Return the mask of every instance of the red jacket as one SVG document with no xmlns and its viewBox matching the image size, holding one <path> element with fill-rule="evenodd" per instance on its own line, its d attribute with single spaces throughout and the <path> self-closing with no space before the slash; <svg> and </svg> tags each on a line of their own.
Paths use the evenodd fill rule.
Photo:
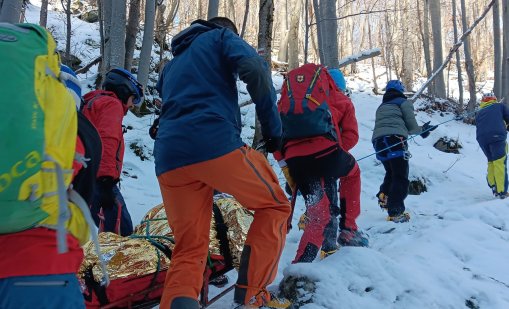
<svg viewBox="0 0 509 309">
<path fill-rule="evenodd" d="M 355 115 L 355 109 L 351 100 L 339 90 L 336 90 L 331 97 L 332 99 L 329 106 L 333 117 L 340 147 L 346 151 L 350 151 L 357 143 L 359 138 L 357 121 Z M 287 159 L 300 156 L 305 156 L 313 154 L 333 146 L 333 145 L 337 143 L 325 137 L 320 136 L 318 137 L 307 138 L 296 140 L 291 140 L 284 145 L 284 156 L 278 152 L 274 153 L 275 160 Z"/>
<path fill-rule="evenodd" d="M 124 144 L 122 124 L 123 118 L 127 112 L 127 106 L 122 103 L 113 92 L 101 90 L 97 90 L 88 93 L 84 96 L 85 104 L 82 112 L 92 123 L 96 128 L 101 138 L 102 144 L 102 157 L 97 177 L 105 176 L 109 176 L 119 180 L 121 174 L 124 152 Z"/>
</svg>

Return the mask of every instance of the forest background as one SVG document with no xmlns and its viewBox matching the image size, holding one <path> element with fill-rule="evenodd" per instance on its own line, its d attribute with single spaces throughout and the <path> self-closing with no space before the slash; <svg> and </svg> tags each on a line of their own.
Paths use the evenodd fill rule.
<svg viewBox="0 0 509 309">
<path fill-rule="evenodd" d="M 98 73 L 95 85 L 99 84 L 104 73 L 113 67 L 123 67 L 134 72 L 145 87 L 148 99 L 156 95 L 154 86 L 162 66 L 172 57 L 169 46 L 172 37 L 196 19 L 206 19 L 216 16 L 226 16 L 236 23 L 241 36 L 272 64 L 273 69 L 286 71 L 308 62 L 321 63 L 329 67 L 341 67 L 346 76 L 357 72 L 357 61 L 339 62 L 353 55 L 376 53 L 380 57 L 364 57 L 373 69 L 373 93 L 378 94 L 384 85 L 378 85 L 374 66 L 384 66 L 386 80 L 401 79 L 409 92 L 415 90 L 416 80 L 434 78 L 423 94 L 432 102 L 448 102 L 457 113 L 474 110 L 487 80 L 493 80 L 493 91 L 499 99 L 509 97 L 509 1 L 502 0 L 243 0 L 41 0 L 40 24 L 46 27 L 49 9 L 66 11 L 66 49 L 61 51 L 62 61 L 83 74 L 92 68 Z M 84 60 L 73 39 L 73 28 L 71 16 L 99 24 L 100 42 L 89 41 L 91 47 L 100 49 L 99 57 Z M 24 11 L 30 1 L 24 0 L 0 0 L 0 21 L 21 22 L 25 20 Z M 456 44 L 463 33 L 467 33 L 462 45 Z M 457 81 L 459 87 L 449 87 L 450 80 Z M 472 25 L 480 16 L 484 18 L 471 30 Z M 445 60 L 444 70 L 439 71 Z"/>
</svg>

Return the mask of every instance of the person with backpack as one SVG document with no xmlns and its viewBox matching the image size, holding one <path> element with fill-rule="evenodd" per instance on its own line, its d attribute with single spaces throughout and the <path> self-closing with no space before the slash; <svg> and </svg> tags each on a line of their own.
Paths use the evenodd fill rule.
<svg viewBox="0 0 509 309">
<path fill-rule="evenodd" d="M 377 194 L 379 205 L 382 209 L 386 209 L 388 212 L 387 220 L 397 223 L 409 222 L 410 216 L 405 210 L 405 206 L 404 201 L 408 194 L 409 184 L 409 165 L 408 161 L 410 157 L 407 141 L 409 134 L 417 134 L 425 138 L 429 136 L 431 131 L 435 130 L 437 126 L 430 125 L 428 121 L 422 127 L 417 124 L 414 113 L 412 101 L 408 100 L 404 93 L 405 89 L 401 81 L 397 80 L 390 80 L 386 86 L 386 90 L 381 103 L 376 112 L 375 126 L 372 137 L 372 141 L 376 154 L 377 159 L 381 161 L 384 167 L 386 173 L 383 181 Z"/>
<path fill-rule="evenodd" d="M 173 59 L 165 66 L 156 87 L 162 99 L 162 108 L 154 151 L 156 171 L 169 223 L 174 233 L 176 243 L 166 280 L 160 308 L 189 309 L 199 308 L 198 295 L 202 285 L 209 244 L 209 227 L 212 214 L 213 194 L 215 189 L 232 195 L 246 208 L 254 212 L 254 220 L 251 224 L 243 250 L 234 297 L 237 308 L 271 307 L 276 300 L 267 290 L 267 286 L 275 279 L 279 259 L 285 244 L 286 222 L 290 212 L 290 205 L 278 182 L 277 178 L 263 154 L 247 146 L 240 137 L 242 125 L 238 99 L 237 78 L 246 83 L 248 91 L 255 104 L 267 151 L 272 153 L 279 148 L 281 136 L 281 124 L 275 104 L 276 96 L 267 64 L 238 34 L 235 24 L 225 17 L 214 17 L 208 21 L 197 20 L 173 38 L 171 44 Z"/>
<path fill-rule="evenodd" d="M 118 185 L 122 169 L 124 150 L 124 143 L 122 121 L 128 110 L 134 106 L 140 106 L 143 98 L 143 90 L 141 85 L 131 73 L 121 68 L 115 68 L 106 73 L 101 90 L 97 90 L 87 93 L 84 97 L 84 104 L 82 112 L 98 130 L 102 143 L 102 158 L 97 176 L 95 193 L 91 208 L 92 215 L 101 232 L 112 232 L 124 236 L 132 235 L 133 229 L 132 220 Z"/>
<path fill-rule="evenodd" d="M 0 61 L 5 69 L 11 73 L 2 88 L 3 98 L 0 103 L 0 114 L 4 116 L 0 124 L 1 137 L 0 142 L 0 196 L 0 304 L 0 308 L 85 308 L 84 301 L 76 274 L 83 259 L 82 245 L 90 239 L 89 227 L 86 220 L 88 208 L 73 202 L 70 188 L 77 133 L 77 116 L 75 102 L 63 83 L 58 78 L 60 74 L 59 56 L 55 52 L 56 44 L 50 33 L 40 26 L 31 24 L 0 24 L 0 36 L 9 40 L 0 40 Z M 15 99 L 16 104 L 7 104 Z"/>
<path fill-rule="evenodd" d="M 357 246 L 368 247 L 369 241 L 357 227 L 356 220 L 360 214 L 360 202 L 361 184 L 360 169 L 356 161 L 354 166 L 347 175 L 339 178 L 339 208 L 331 213 L 340 213 L 339 230 L 339 237 L 335 231 L 328 232 L 328 228 L 336 228 L 338 223 L 326 225 L 326 234 L 331 238 L 323 241 L 335 244 L 336 238 L 340 246 Z M 356 118 L 354 105 L 348 97 L 341 96 L 339 104 L 335 104 L 331 106 L 339 129 L 339 142 L 342 148 L 348 153 L 358 142 L 358 127 Z M 328 70 L 339 91 L 346 95 L 346 81 L 341 71 L 334 68 Z M 331 248 L 331 251 L 320 250 L 321 257 L 325 257 L 330 254 L 336 251 L 336 245 L 324 245 L 323 248 Z M 308 221 L 306 211 L 301 217 L 299 221 L 299 228 L 305 229 Z M 285 167 L 283 171 L 287 179 L 294 183 Z M 335 216 L 331 216 L 331 220 L 337 220 Z"/>
<path fill-rule="evenodd" d="M 480 109 L 477 113 L 475 118 L 476 124 L 476 138 L 480 146 L 488 161 L 487 177 L 486 177 L 488 185 L 491 189 L 494 196 L 504 200 L 508 195 L 507 156 L 508 147 L 506 142 L 509 119 L 509 109 L 506 104 L 501 104 L 493 93 L 483 94 L 480 105 Z"/>
<path fill-rule="evenodd" d="M 293 189 L 302 192 L 306 206 L 306 225 L 293 263 L 312 262 L 321 248 L 321 256 L 324 257 L 338 250 L 338 222 L 337 218 L 340 214 L 340 208 L 338 204 L 338 178 L 349 177 L 348 190 L 343 192 L 350 201 L 349 207 L 358 207 L 356 192 L 360 191 L 360 176 L 358 167 L 353 156 L 346 151 L 354 146 L 358 139 L 357 125 L 353 104 L 338 88 L 329 72 L 324 66 L 309 63 L 289 72 L 285 80 L 281 97 L 278 103 L 278 108 L 283 126 L 283 145 L 281 153 L 276 153 L 275 158 L 287 166 L 282 168 L 290 183 L 295 183 Z M 355 209 L 346 210 L 343 204 L 341 228 L 362 237 L 355 224 Z M 354 215 L 347 221 L 346 211 Z M 368 242 L 365 238 L 358 244 Z M 353 242 L 353 237 L 345 240 Z M 359 181 L 351 181 L 352 178 Z"/>
</svg>

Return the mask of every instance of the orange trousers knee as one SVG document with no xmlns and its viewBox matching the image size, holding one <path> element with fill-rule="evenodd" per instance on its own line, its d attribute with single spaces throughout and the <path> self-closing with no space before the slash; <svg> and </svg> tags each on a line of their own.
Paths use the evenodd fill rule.
<svg viewBox="0 0 509 309">
<path fill-rule="evenodd" d="M 244 304 L 262 305 L 264 299 L 270 299 L 265 287 L 273 281 L 277 273 L 279 259 L 284 247 L 287 228 L 286 224 L 290 211 L 290 204 L 280 186 L 277 178 L 265 157 L 260 153 L 248 147 L 244 146 L 221 157 L 179 168 L 160 175 L 158 179 L 169 224 L 174 234 L 176 244 L 165 283 L 160 308 L 169 309 L 172 301 L 176 297 L 189 297 L 197 299 L 203 283 L 203 276 L 208 252 L 210 224 L 212 214 L 213 194 L 214 189 L 233 195 L 242 206 L 254 212 L 254 219 L 250 227 L 242 255 L 237 284 L 234 298 L 236 302 Z"/>
</svg>

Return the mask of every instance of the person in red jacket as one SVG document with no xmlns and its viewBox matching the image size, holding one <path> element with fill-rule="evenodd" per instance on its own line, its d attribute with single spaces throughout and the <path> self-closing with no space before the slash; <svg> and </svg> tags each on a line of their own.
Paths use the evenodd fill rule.
<svg viewBox="0 0 509 309">
<path fill-rule="evenodd" d="M 340 227 L 340 233 L 338 239 L 338 243 L 343 246 L 368 246 L 368 240 L 358 229 L 356 220 L 360 214 L 360 203 L 361 185 L 360 168 L 356 161 L 354 166 L 346 176 L 340 177 L 340 210 L 341 216 L 339 225 Z M 354 106 L 350 98 L 346 94 L 347 91 L 345 78 L 340 70 L 333 68 L 329 72 L 341 93 L 339 96 L 340 100 L 339 104 L 335 104 L 332 110 L 334 118 L 338 124 L 339 131 L 339 141 L 342 148 L 348 153 L 357 143 L 359 138 L 358 129 Z"/>
<path fill-rule="evenodd" d="M 91 207 L 91 212 L 95 222 L 101 232 L 112 232 L 125 236 L 132 234 L 133 228 L 132 221 L 124 200 L 117 185 L 120 179 L 122 168 L 124 152 L 124 144 L 122 122 L 124 116 L 131 107 L 141 105 L 143 96 L 143 90 L 141 85 L 131 73 L 123 69 L 115 68 L 108 72 L 102 85 L 103 89 L 90 92 L 84 96 L 85 104 L 82 111 L 98 130 L 102 143 L 102 157 L 97 177 L 95 194 Z"/>
<path fill-rule="evenodd" d="M 306 211 L 304 215 L 306 226 L 294 262 L 312 262 L 321 246 L 322 252 L 322 258 L 338 250 L 337 241 L 342 245 L 367 246 L 368 241 L 358 230 L 355 220 L 360 212 L 360 170 L 354 158 L 347 152 L 358 142 L 358 131 L 354 108 L 350 99 L 339 90 L 329 73 L 320 76 L 330 79 L 328 103 L 337 136 L 337 141 L 323 136 L 317 136 L 298 139 L 292 139 L 285 142 L 282 153 L 275 154 L 292 189 L 301 191 L 306 201 Z M 337 179 L 341 178 L 341 205 L 338 205 L 338 194 Z M 337 238 L 338 230 L 338 222 L 337 217 L 340 213 L 341 238 Z"/>
</svg>

